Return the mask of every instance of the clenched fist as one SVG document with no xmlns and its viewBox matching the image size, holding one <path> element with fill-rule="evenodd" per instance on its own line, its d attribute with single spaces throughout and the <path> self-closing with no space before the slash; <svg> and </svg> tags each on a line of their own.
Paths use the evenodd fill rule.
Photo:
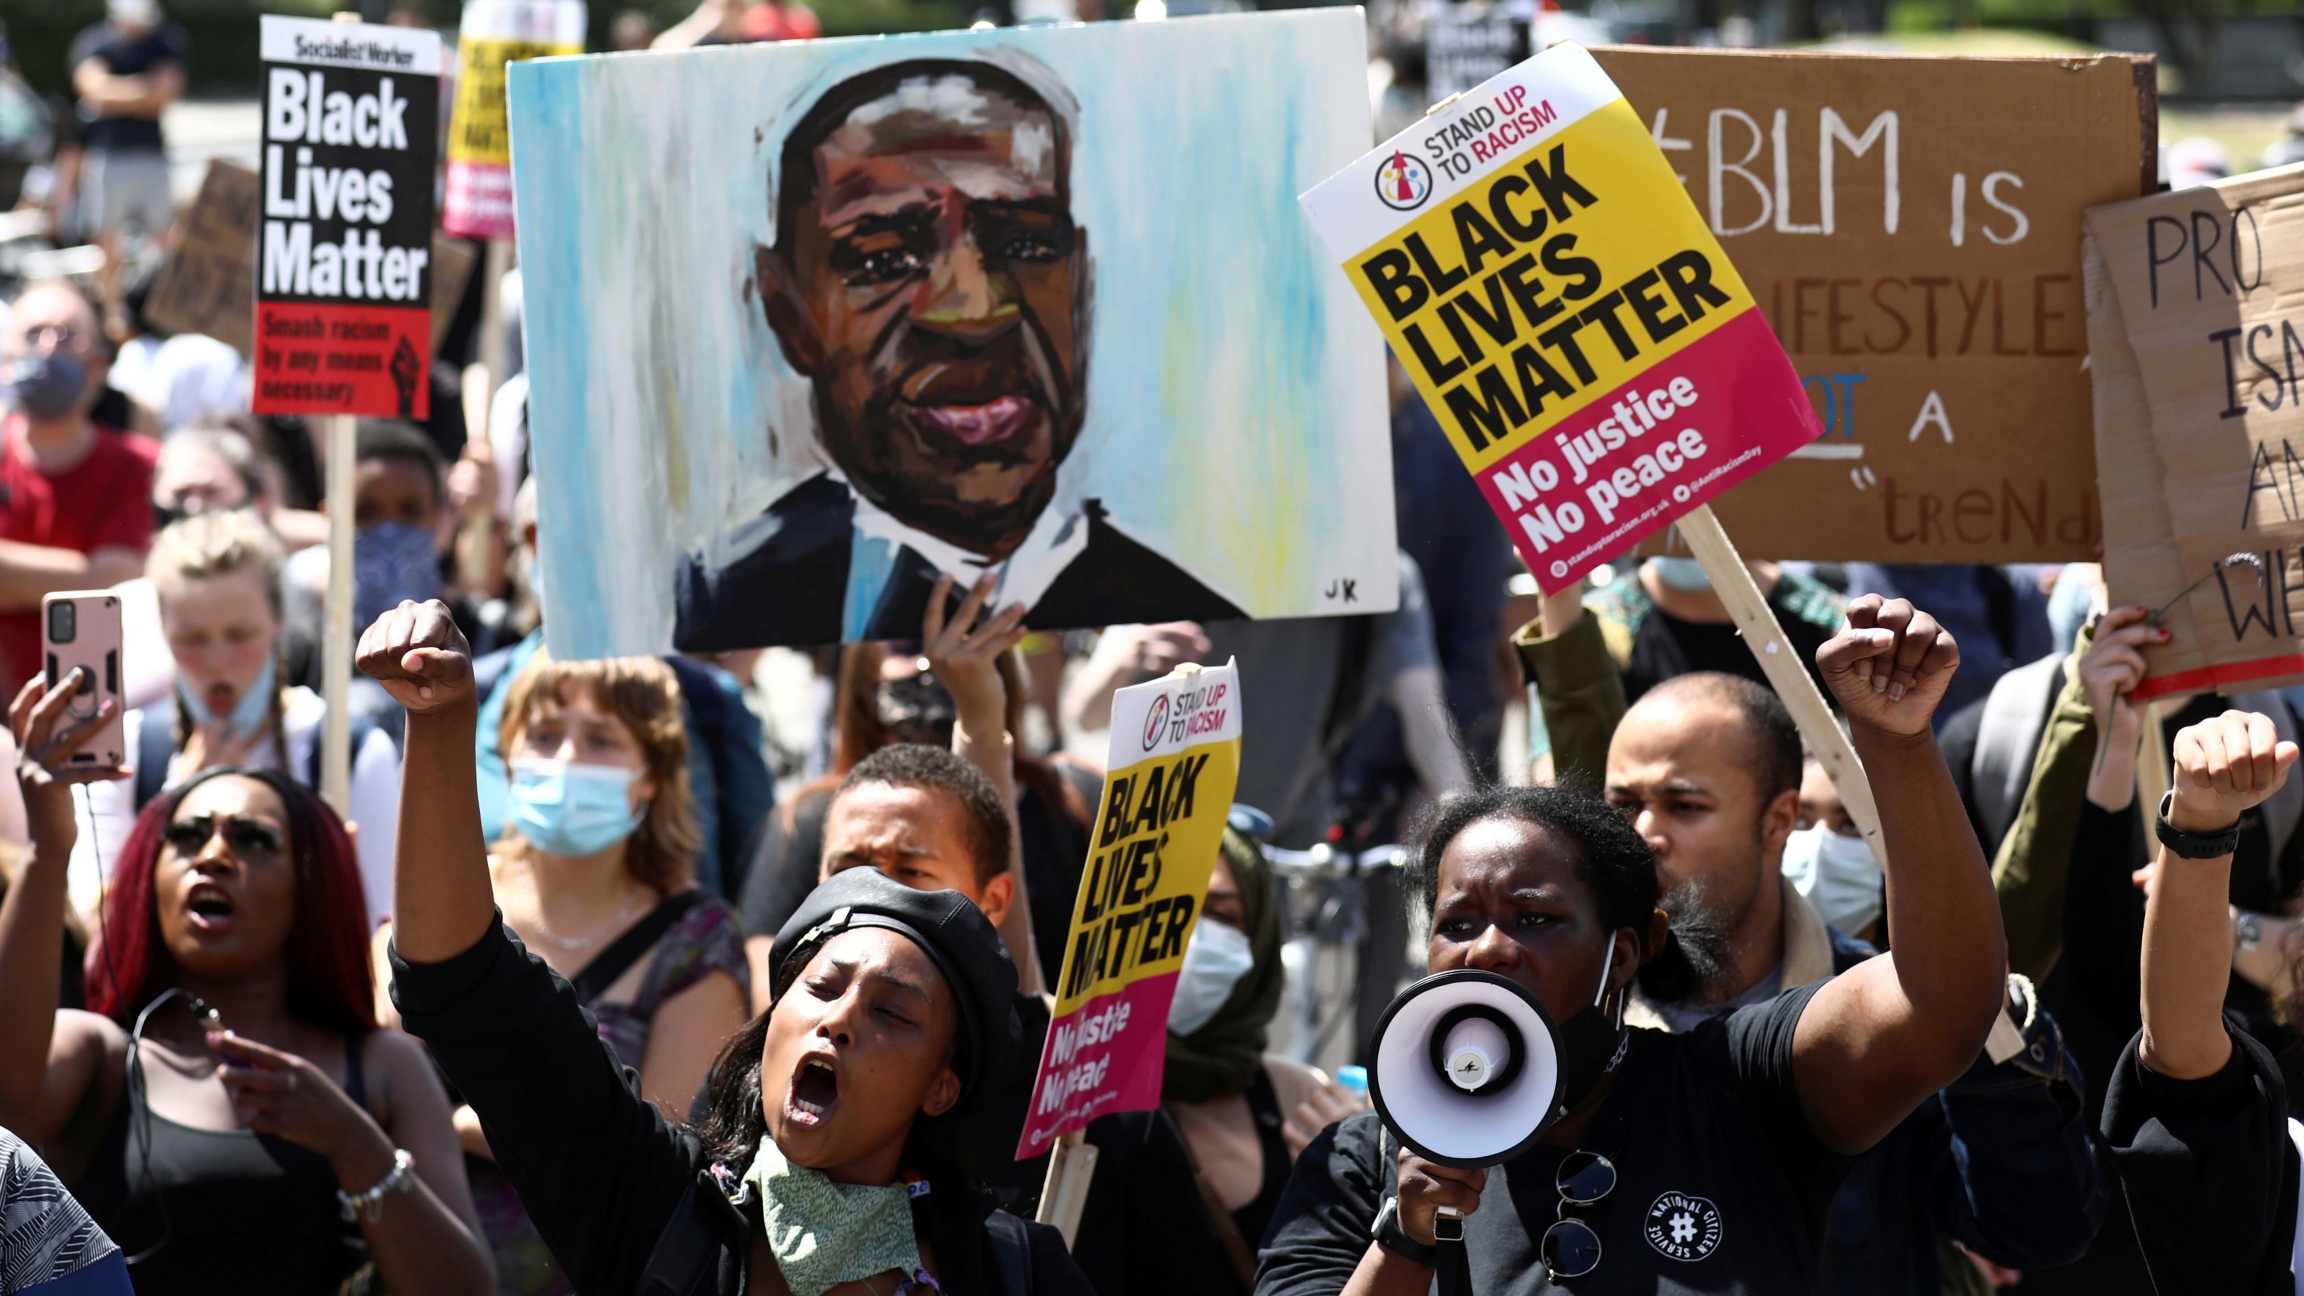
<svg viewBox="0 0 2304 1296">
<path fill-rule="evenodd" d="M 478 706 L 469 645 L 443 601 L 430 600 L 420 604 L 408 600 L 384 614 L 362 634 L 356 653 L 359 670 L 377 681 L 414 716 Z"/>
<path fill-rule="evenodd" d="M 2171 826 L 2188 833 L 2215 834 L 2234 826 L 2244 812 L 2269 798 L 2284 782 L 2299 753 L 2297 743 L 2280 741 L 2272 720 L 2262 714 L 2233 710 L 2181 730 L 2174 741 L 2173 802 L 2168 813 Z"/>
<path fill-rule="evenodd" d="M 1818 650 L 1817 661 L 1827 684 L 1851 722 L 1897 737 L 1914 737 L 1930 731 L 1933 714 L 1961 660 L 1953 637 L 1930 616 L 1903 599 L 1888 600 L 1874 593 L 1853 599 L 1847 607 L 1848 625 Z"/>
</svg>

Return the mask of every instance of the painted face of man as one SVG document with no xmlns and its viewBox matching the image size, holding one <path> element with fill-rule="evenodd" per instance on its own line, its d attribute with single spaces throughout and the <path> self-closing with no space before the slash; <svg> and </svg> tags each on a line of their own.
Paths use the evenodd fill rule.
<svg viewBox="0 0 2304 1296">
<path fill-rule="evenodd" d="M 950 72 L 921 74 L 853 110 L 811 150 L 813 193 L 793 210 L 776 250 L 761 249 L 758 264 L 764 308 L 790 362 L 812 380 L 821 443 L 859 493 L 911 526 L 988 557 L 1003 558 L 1019 545 L 1053 494 L 1056 469 L 1076 440 L 1083 411 L 1086 306 L 1089 289 L 1087 242 L 1068 212 L 1067 146 L 1056 118 L 1044 105 Z"/>
</svg>

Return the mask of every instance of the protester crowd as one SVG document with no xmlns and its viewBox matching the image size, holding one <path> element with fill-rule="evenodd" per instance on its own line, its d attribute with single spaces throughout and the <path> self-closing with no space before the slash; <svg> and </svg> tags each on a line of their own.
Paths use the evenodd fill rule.
<svg viewBox="0 0 2304 1296">
<path fill-rule="evenodd" d="M 0 678 L 16 780 L 0 806 L 0 1291 L 476 1292 L 1422 1293 L 1435 1288 L 1443 1222 L 1461 1226 L 1472 1292 L 2291 1293 L 2299 1207 L 2290 1092 L 2304 1071 L 2304 781 L 2291 777 L 2304 695 L 2275 691 L 2138 703 L 2157 618 L 2109 603 L 2098 568 L 1751 563 L 1753 577 L 1868 770 L 1881 840 L 1866 835 L 1694 559 L 1626 557 L 1564 593 L 1536 597 L 1424 405 L 1395 382 L 1393 449 L 1402 541 L 1399 609 L 1371 616 L 1114 626 L 1055 636 L 945 578 L 913 639 L 788 651 L 557 661 L 546 646 L 524 375 L 456 364 L 482 353 L 478 279 L 447 330 L 428 423 L 363 420 L 356 441 L 349 789 L 339 809 L 321 800 L 327 547 L 314 428 L 247 414 L 247 370 L 223 343 L 153 327 L 115 232 L 165 239 L 172 216 L 157 115 L 183 86 L 184 42 L 150 0 L 111 0 L 106 25 L 75 48 L 74 86 L 96 107 L 53 191 L 112 258 L 100 276 L 25 285 L 0 327 Z M 1250 701 L 1238 790 L 1168 1015 L 1159 1106 L 1092 1122 L 1099 1165 L 1071 1238 L 1037 1221 L 1048 1161 L 1015 1159 L 1104 784 L 1091 752 L 1120 687 L 1232 658 Z M 1283 951 L 1306 917 L 1273 858 L 1321 842 L 1406 847 L 1396 895 L 1422 972 L 1477 968 L 1518 982 L 1559 1026 L 1565 1115 L 1503 1164 L 1467 1171 L 1403 1147 L 1343 1065 L 1368 1062 L 1368 1020 L 1323 1053 L 1287 1015 L 1311 974 Z M 120 595 L 125 772 L 72 762 L 91 732 L 41 658 L 41 597 L 90 588 Z M 637 10 L 613 24 L 619 48 L 809 37 L 821 29 L 803 5 L 709 0 L 662 34 Z M 2140 764 L 2167 767 L 2165 803 L 2139 801 Z"/>
</svg>

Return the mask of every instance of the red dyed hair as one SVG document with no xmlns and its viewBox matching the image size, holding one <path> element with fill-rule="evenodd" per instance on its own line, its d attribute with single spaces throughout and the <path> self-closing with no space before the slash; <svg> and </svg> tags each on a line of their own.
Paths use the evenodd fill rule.
<svg viewBox="0 0 2304 1296">
<path fill-rule="evenodd" d="M 285 950 L 288 1012 L 300 1021 L 353 1035 L 375 1030 L 372 971 L 367 950 L 370 929 L 354 846 L 335 812 L 310 791 L 278 771 L 222 767 L 156 798 L 144 808 L 115 858 L 101 914 L 101 927 L 83 969 L 88 1007 L 126 1026 L 140 1009 L 174 983 L 176 967 L 161 937 L 153 877 L 166 829 L 187 792 L 214 777 L 239 776 L 262 782 L 279 796 L 285 807 L 295 883 L 294 914 Z"/>
</svg>

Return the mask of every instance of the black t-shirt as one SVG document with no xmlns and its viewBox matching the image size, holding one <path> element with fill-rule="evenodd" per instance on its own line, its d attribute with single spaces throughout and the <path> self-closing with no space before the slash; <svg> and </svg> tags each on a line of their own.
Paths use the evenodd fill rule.
<svg viewBox="0 0 2304 1296">
<path fill-rule="evenodd" d="M 97 24 L 82 31 L 70 48 L 69 69 L 74 72 L 90 58 L 98 58 L 114 76 L 143 76 L 168 63 L 181 68 L 188 62 L 189 40 L 181 27 L 163 23 L 131 37 L 104 24 Z M 91 149 L 163 149 L 164 142 L 160 124 L 156 118 L 105 116 L 87 123 L 82 142 Z"/>
<path fill-rule="evenodd" d="M 1706 624 L 1684 621 L 1652 606 L 1636 628 L 1624 682 L 1627 703 L 1636 702 L 1646 691 L 1677 675 L 1707 671 L 1728 673 L 1773 688 L 1734 623 Z M 1823 689 L 1823 680 L 1814 655 L 1833 632 L 1805 619 L 1773 594 L 1769 601 L 1791 649 Z"/>
<path fill-rule="evenodd" d="M 1539 1258 L 1540 1238 L 1557 1218 L 1556 1168 L 1568 1149 L 1544 1146 L 1489 1171 L 1479 1209 L 1465 1221 L 1473 1291 L 1481 1296 L 1733 1294 L 1737 1296 L 1791 1296 L 1818 1292 L 1818 1245 L 1830 1201 L 1850 1162 L 1825 1148 L 1810 1131 L 1796 1092 L 1792 1065 L 1794 1028 L 1817 986 L 1811 985 L 1704 1023 L 1681 1036 L 1634 1029 L 1628 1056 L 1579 1147 L 1606 1155 L 1619 1172 L 1616 1189 L 1595 1205 L 1569 1209 L 1602 1237 L 1602 1260 L 1592 1273 L 1557 1285 L 1546 1280 Z M 1370 1228 L 1396 1180 L 1396 1147 L 1374 1114 L 1361 1114 L 1331 1128 L 1305 1150 L 1261 1249 L 1257 1296 L 1332 1296 L 1341 1291 L 1371 1244 Z"/>
</svg>

